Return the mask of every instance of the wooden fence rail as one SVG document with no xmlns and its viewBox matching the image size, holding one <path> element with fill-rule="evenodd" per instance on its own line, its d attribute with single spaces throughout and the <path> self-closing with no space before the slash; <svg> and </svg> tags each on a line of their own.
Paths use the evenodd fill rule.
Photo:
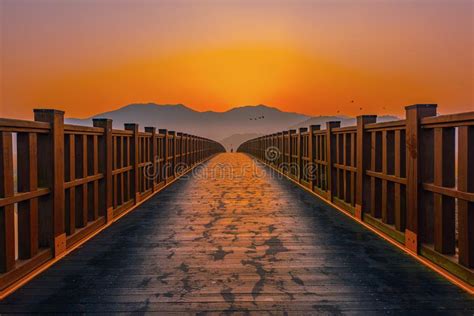
<svg viewBox="0 0 474 316">
<path fill-rule="evenodd" d="M 63 253 L 85 237 L 89 236 L 171 181 L 218 152 L 226 151 L 221 144 L 205 138 L 161 129 L 157 132 L 154 127 L 146 127 L 144 132 L 139 131 L 139 124 L 125 124 L 125 130 L 112 129 L 112 121 L 108 119 L 93 119 L 93 127 L 69 125 L 64 124 L 64 112 L 55 110 L 34 110 L 35 121 L 0 119 L 0 291 L 29 274 L 34 270 Z"/>
<path fill-rule="evenodd" d="M 432 261 L 465 282 L 474 285 L 474 112 L 436 116 L 436 105 L 419 104 L 406 107 L 406 119 L 392 122 L 376 123 L 376 115 L 358 116 L 356 126 L 340 127 L 340 122 L 327 122 L 325 130 L 318 125 L 268 135 L 246 141 L 237 150 L 250 154 L 313 191 L 318 195 L 344 209 L 357 219 L 365 222 L 405 246 L 409 250 Z"/>
</svg>

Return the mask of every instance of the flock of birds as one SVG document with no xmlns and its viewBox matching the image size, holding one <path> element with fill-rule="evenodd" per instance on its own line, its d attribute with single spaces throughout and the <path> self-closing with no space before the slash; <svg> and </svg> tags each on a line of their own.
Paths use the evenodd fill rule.
<svg viewBox="0 0 474 316">
<path fill-rule="evenodd" d="M 266 117 L 262 116 L 258 116 L 258 117 L 249 118 L 249 120 L 252 120 L 250 121 L 254 120 L 254 121 L 263 119 Z M 361 107 L 359 107 L 359 110 L 361 111 L 364 109 Z M 354 103 L 354 100 L 351 100 L 350 103 Z M 337 113 L 340 113 L 340 110 L 337 110 Z M 385 110 L 385 107 L 382 108 Z"/>
<path fill-rule="evenodd" d="M 361 107 L 358 109 L 361 111 L 364 109 Z M 354 103 L 354 100 L 351 100 L 350 103 Z M 337 110 L 337 113 L 340 113 L 340 110 Z"/>
</svg>

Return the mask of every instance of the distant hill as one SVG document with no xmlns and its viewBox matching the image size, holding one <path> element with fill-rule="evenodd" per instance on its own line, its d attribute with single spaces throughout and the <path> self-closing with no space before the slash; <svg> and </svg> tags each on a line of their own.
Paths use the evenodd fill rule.
<svg viewBox="0 0 474 316">
<path fill-rule="evenodd" d="M 124 123 L 134 122 L 139 123 L 141 131 L 145 126 L 151 126 L 190 133 L 217 140 L 225 138 L 235 134 L 258 133 L 264 134 L 278 131 L 310 118 L 309 116 L 301 114 L 281 111 L 275 108 L 263 105 L 237 107 L 225 112 L 215 112 L 211 111 L 203 112 L 199 112 L 189 108 L 181 104 L 173 105 L 160 105 L 150 103 L 146 104 L 132 104 L 113 111 L 98 114 L 86 119 L 66 119 L 67 123 L 72 124 L 92 126 L 92 118 L 108 118 L 112 119 L 114 128 L 122 129 Z"/>
<path fill-rule="evenodd" d="M 344 116 L 323 116 L 313 117 L 302 114 L 290 112 L 284 112 L 276 108 L 262 105 L 236 107 L 224 112 L 216 112 L 210 111 L 202 112 L 196 111 L 181 104 L 169 105 L 160 105 L 152 103 L 144 104 L 131 104 L 113 111 L 98 114 L 85 119 L 78 119 L 72 118 L 66 119 L 66 123 L 88 126 L 92 126 L 92 118 L 109 118 L 113 120 L 113 127 L 117 129 L 123 129 L 124 123 L 138 123 L 141 131 L 148 126 L 184 132 L 201 136 L 220 141 L 229 151 L 231 147 L 236 149 L 241 143 L 249 139 L 263 135 L 289 129 L 295 129 L 301 127 L 307 127 L 312 124 L 320 124 L 323 129 L 326 121 L 341 120 L 342 126 L 355 125 L 355 118 Z M 385 121 L 396 120 L 399 118 L 392 116 L 380 116 L 377 121 Z"/>
</svg>

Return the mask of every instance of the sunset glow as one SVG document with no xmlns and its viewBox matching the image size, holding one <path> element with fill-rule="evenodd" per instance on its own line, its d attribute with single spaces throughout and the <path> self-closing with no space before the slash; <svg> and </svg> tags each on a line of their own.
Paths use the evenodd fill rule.
<svg viewBox="0 0 474 316">
<path fill-rule="evenodd" d="M 473 25 L 473 1 L 468 1 L 276 1 L 107 1 L 1 0 L 2 57 L 1 72 L 1 117 L 31 118 L 33 108 L 40 107 L 64 109 L 68 117 L 86 117 L 131 103 L 150 102 L 161 104 L 182 103 L 198 111 L 224 111 L 236 106 L 251 104 L 267 104 L 284 110 L 313 115 L 343 113 L 349 115 L 368 113 L 403 115 L 403 106 L 413 103 L 438 103 L 443 112 L 470 111 L 474 102 Z"/>
</svg>

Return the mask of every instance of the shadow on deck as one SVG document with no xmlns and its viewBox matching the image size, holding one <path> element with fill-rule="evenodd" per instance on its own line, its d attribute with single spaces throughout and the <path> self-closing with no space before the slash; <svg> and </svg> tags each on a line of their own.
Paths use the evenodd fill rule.
<svg viewBox="0 0 474 316">
<path fill-rule="evenodd" d="M 243 154 L 221 154 L 199 168 L 197 172 L 181 179 L 72 253 L 0 303 L 0 313 L 17 312 L 141 312 L 181 313 L 235 311 L 318 312 L 333 314 L 357 312 L 448 311 L 474 313 L 474 299 L 466 293 L 317 198 L 285 179 L 271 176 L 269 170 Z"/>
</svg>

